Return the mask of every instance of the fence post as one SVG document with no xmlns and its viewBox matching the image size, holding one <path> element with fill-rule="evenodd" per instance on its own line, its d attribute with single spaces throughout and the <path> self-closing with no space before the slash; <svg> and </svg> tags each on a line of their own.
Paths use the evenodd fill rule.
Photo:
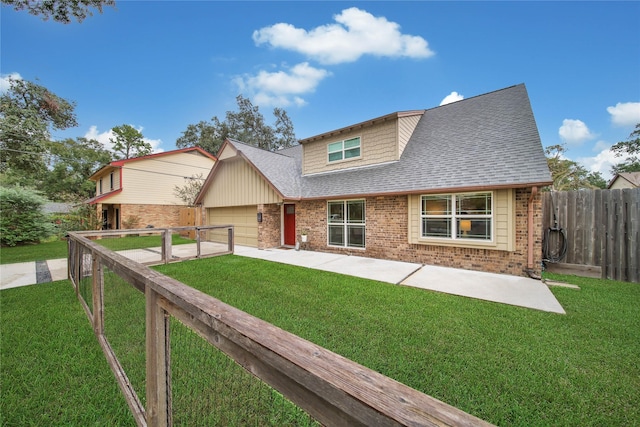
<svg viewBox="0 0 640 427">
<path fill-rule="evenodd" d="M 147 405 L 146 409 L 147 425 L 153 427 L 164 427 L 172 425 L 171 414 L 170 358 L 169 329 L 169 318 L 159 304 L 160 297 L 148 284 L 145 291 L 146 297 L 146 387 Z"/>
<path fill-rule="evenodd" d="M 93 324 L 94 332 L 98 335 L 104 335 L 104 278 L 102 265 L 94 253 L 92 253 L 92 292 L 93 314 Z"/>
<path fill-rule="evenodd" d="M 172 257 L 172 251 L 171 230 L 169 229 L 164 229 L 162 236 L 163 236 L 162 243 L 162 262 L 165 264 L 169 263 Z"/>
<path fill-rule="evenodd" d="M 201 239 L 200 228 L 196 226 L 195 229 L 196 236 L 197 250 L 196 258 L 200 258 L 201 256 Z"/>
<path fill-rule="evenodd" d="M 228 227 L 228 250 L 229 252 L 233 252 L 234 248 L 234 228 L 232 225 L 229 229 Z"/>
</svg>

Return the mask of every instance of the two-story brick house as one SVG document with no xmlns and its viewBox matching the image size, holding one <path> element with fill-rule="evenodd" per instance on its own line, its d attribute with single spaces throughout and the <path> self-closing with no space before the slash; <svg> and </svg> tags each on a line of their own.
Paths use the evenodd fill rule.
<svg viewBox="0 0 640 427">
<path fill-rule="evenodd" d="M 102 219 L 103 229 L 125 229 L 128 222 L 132 228 L 141 228 L 151 225 L 155 227 L 170 227 L 179 225 L 179 212 L 186 204 L 174 194 L 174 188 L 184 186 L 187 180 L 197 176 L 207 177 L 215 162 L 215 157 L 200 148 L 186 148 L 110 162 L 92 175 L 89 179 L 96 182 L 96 196 L 87 202 L 96 206 L 97 213 Z"/>
<path fill-rule="evenodd" d="M 219 152 L 218 159 L 196 201 L 206 210 L 206 224 L 235 224 L 236 243 L 264 248 L 295 245 L 304 229 L 308 234 L 307 249 L 519 275 L 540 272 L 542 230 L 540 188 L 552 182 L 525 86 L 522 84 L 431 109 L 394 113 L 301 140 L 300 145 L 274 153 L 228 139 Z"/>
</svg>

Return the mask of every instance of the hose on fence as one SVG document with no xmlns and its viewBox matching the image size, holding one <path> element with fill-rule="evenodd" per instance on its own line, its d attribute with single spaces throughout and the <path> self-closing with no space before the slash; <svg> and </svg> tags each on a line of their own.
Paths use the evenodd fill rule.
<svg viewBox="0 0 640 427">
<path fill-rule="evenodd" d="M 545 231 L 543 239 L 543 263 L 558 263 L 564 259 L 567 253 L 567 234 L 564 228 L 558 226 L 558 223 L 556 213 L 556 207 L 554 197 L 554 193 L 551 194 L 551 199 L 553 211 L 553 217 L 554 225 L 546 230 Z M 555 251 L 552 251 L 551 244 L 552 238 L 556 246 Z"/>
<path fill-rule="evenodd" d="M 558 263 L 565 258 L 567 251 L 567 235 L 565 230 L 561 227 L 554 226 L 556 227 L 549 227 L 545 232 L 543 242 L 543 262 Z M 551 249 L 551 244 L 552 236 L 558 236 L 554 238 L 557 246 L 557 250 L 553 251 Z"/>
</svg>

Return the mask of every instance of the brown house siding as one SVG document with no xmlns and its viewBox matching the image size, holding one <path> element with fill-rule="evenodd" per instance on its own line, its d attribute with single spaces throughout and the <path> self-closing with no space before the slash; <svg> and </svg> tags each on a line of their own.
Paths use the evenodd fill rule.
<svg viewBox="0 0 640 427">
<path fill-rule="evenodd" d="M 310 229 L 308 243 L 304 249 L 349 254 L 369 257 L 420 263 L 425 264 L 523 276 L 527 267 L 527 204 L 531 193 L 531 189 L 518 189 L 516 193 L 516 240 L 514 252 L 480 248 L 468 248 L 408 243 L 408 196 L 372 197 L 366 198 L 366 249 L 362 250 L 347 248 L 342 249 L 327 246 L 326 201 L 305 201 L 298 203 L 296 217 L 298 234 L 303 228 Z M 534 272 L 540 274 L 542 231 L 542 207 L 540 193 L 534 198 Z"/>
<path fill-rule="evenodd" d="M 180 220 L 180 210 L 185 206 L 169 205 L 144 205 L 122 204 L 120 208 L 121 224 L 123 224 L 131 217 L 139 217 L 137 228 L 144 228 L 148 225 L 152 225 L 156 228 L 162 228 L 175 227 L 179 226 Z"/>
</svg>

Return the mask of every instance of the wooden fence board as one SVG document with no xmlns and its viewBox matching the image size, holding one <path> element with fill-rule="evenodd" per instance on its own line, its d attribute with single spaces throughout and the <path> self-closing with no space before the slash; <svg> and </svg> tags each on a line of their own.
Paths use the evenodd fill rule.
<svg viewBox="0 0 640 427">
<path fill-rule="evenodd" d="M 603 278 L 636 282 L 640 282 L 640 256 L 638 246 L 640 242 L 640 188 L 634 189 L 610 190 L 584 190 L 565 192 L 546 192 L 543 197 L 543 226 L 544 230 L 555 226 L 554 215 L 558 226 L 564 228 L 567 234 L 567 253 L 561 264 L 582 265 L 588 267 L 584 270 L 592 273 L 598 270 L 590 267 L 600 267 Z"/>
</svg>

